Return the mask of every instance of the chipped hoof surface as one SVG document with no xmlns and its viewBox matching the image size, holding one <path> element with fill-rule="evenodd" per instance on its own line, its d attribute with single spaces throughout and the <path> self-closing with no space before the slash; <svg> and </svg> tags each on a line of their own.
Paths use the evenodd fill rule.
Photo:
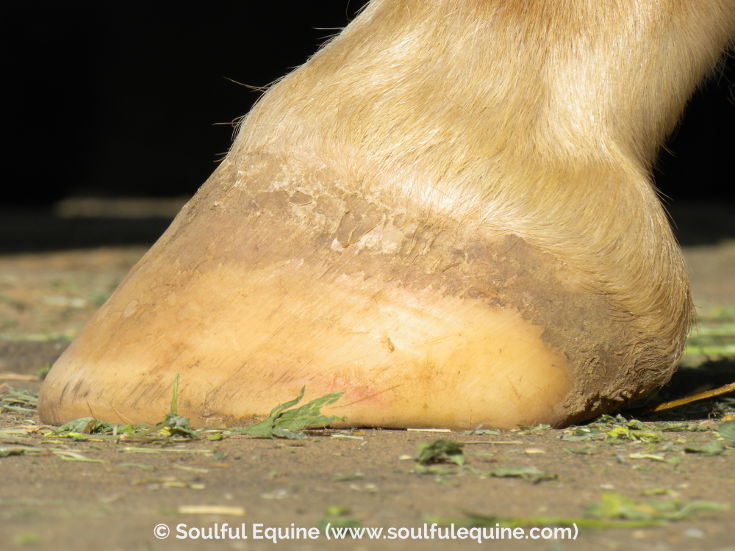
<svg viewBox="0 0 735 551">
<path fill-rule="evenodd" d="M 180 374 L 179 409 L 198 426 L 238 425 L 267 412 L 305 386 L 308 399 L 329 392 L 345 392 L 344 397 L 327 412 L 345 417 L 349 425 L 471 427 L 564 422 L 609 404 L 597 395 L 606 385 L 618 392 L 630 374 L 608 374 L 629 340 L 625 322 L 611 321 L 608 301 L 585 290 L 579 276 L 570 267 L 512 235 L 495 234 L 420 210 L 401 200 L 351 193 L 340 188 L 333 175 L 323 172 L 294 176 L 283 163 L 268 156 L 256 156 L 223 164 L 55 365 L 44 385 L 41 408 L 44 421 L 55 423 L 86 415 L 122 422 L 153 421 L 167 410 L 174 374 Z"/>
</svg>

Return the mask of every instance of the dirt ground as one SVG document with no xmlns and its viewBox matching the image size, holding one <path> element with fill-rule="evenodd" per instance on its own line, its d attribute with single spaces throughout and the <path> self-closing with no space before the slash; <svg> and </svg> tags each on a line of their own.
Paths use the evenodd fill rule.
<svg viewBox="0 0 735 551">
<path fill-rule="evenodd" d="M 153 549 L 469 549 L 473 548 L 565 550 L 570 549 L 735 550 L 735 445 L 722 428 L 735 415 L 735 396 L 731 394 L 652 416 L 635 409 L 585 425 L 556 430 L 541 426 L 508 431 L 436 432 L 390 430 L 310 431 L 304 440 L 266 439 L 225 432 L 202 433 L 191 439 L 155 435 L 55 434 L 52 427 L 40 425 L 33 402 L 44 372 L 165 226 L 179 203 L 148 201 L 143 205 L 133 202 L 109 213 L 109 202 L 61 204 L 55 212 L 17 212 L 0 214 L 0 549 L 148 550 Z M 681 371 L 656 399 L 681 397 L 693 391 L 735 381 L 735 205 L 699 205 L 674 210 L 702 322 L 690 341 Z M 416 461 L 418 445 L 441 439 L 463 443 L 463 465 L 447 462 L 423 465 Z M 570 527 L 575 539 L 531 539 L 531 528 Z M 336 541 L 326 526 L 382 529 L 382 534 L 358 533 L 348 541 Z M 513 541 L 488 531 L 501 526 L 523 531 L 526 538 Z M 478 542 L 460 535 L 476 537 L 480 525 L 497 538 Z M 204 540 L 211 530 L 227 530 L 232 537 Z M 271 541 L 275 527 L 281 528 L 280 539 Z"/>
</svg>

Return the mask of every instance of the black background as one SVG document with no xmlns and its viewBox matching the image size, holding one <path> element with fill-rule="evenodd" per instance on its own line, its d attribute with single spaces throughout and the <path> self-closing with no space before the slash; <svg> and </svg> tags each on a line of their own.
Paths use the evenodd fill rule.
<svg viewBox="0 0 735 551">
<path fill-rule="evenodd" d="M 47 204 L 69 195 L 116 196 L 159 196 L 191 194 L 206 179 L 230 144 L 234 127 L 229 123 L 246 112 L 260 94 L 231 81 L 257 86 L 270 83 L 307 59 L 325 39 L 347 23 L 364 3 L 357 0 L 322 0 L 311 2 L 212 2 L 195 6 L 169 2 L 52 3 L 30 2 L 1 8 L 2 58 L 5 149 L 4 203 Z M 657 185 L 671 202 L 722 201 L 732 199 L 733 140 L 735 116 L 734 63 L 730 63 L 698 93 L 660 159 L 656 172 Z"/>
</svg>

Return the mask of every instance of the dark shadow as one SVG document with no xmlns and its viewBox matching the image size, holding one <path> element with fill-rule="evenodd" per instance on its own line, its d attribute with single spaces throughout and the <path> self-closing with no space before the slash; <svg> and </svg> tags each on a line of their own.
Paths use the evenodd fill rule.
<svg viewBox="0 0 735 551">
<path fill-rule="evenodd" d="M 723 201 L 718 202 L 702 203 L 695 203 L 679 202 L 667 208 L 670 215 L 675 235 L 682 246 L 714 245 L 721 241 L 735 238 L 735 202 Z"/>
<path fill-rule="evenodd" d="M 59 216 L 51 209 L 18 209 L 11 212 L 0 212 L 0 254 L 49 251 L 124 245 L 152 245 L 170 224 L 173 216 L 127 217 L 123 218 L 109 217 L 84 217 L 68 218 Z"/>
<path fill-rule="evenodd" d="M 703 400 L 655 413 L 647 413 L 654 406 L 661 403 L 679 399 L 735 382 L 735 357 L 717 360 L 711 360 L 695 368 L 687 367 L 681 368 L 675 373 L 670 382 L 653 395 L 647 398 L 644 403 L 639 403 L 625 409 L 622 413 L 635 415 L 639 419 L 647 421 L 692 421 L 720 417 L 725 408 L 735 408 L 735 392 Z"/>
</svg>

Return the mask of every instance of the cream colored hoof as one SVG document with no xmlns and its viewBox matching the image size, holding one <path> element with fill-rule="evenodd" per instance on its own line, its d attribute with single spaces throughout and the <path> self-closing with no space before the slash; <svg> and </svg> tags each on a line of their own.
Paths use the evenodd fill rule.
<svg viewBox="0 0 735 551">
<path fill-rule="evenodd" d="M 619 362 L 618 351 L 630 338 L 626 324 L 612 320 L 609 302 L 582 289 L 579 275 L 547 253 L 542 253 L 515 236 L 490 233 L 415 209 L 403 201 L 372 201 L 329 185 L 335 178 L 324 172 L 292 176 L 284 163 L 265 155 L 225 163 L 198 195 L 187 205 L 167 232 L 136 267 L 51 370 L 44 384 L 40 411 L 45 422 L 58 423 L 82 416 L 137 423 L 159 420 L 169 404 L 172 380 L 180 374 L 179 411 L 199 427 L 244 424 L 306 388 L 308 399 L 330 392 L 345 392 L 329 413 L 345 417 L 348 425 L 474 428 L 478 425 L 505 427 L 537 423 L 559 424 L 599 411 L 624 398 L 631 381 L 605 372 Z M 610 386 L 607 400 L 589 391 Z M 247 173 L 235 166 L 251 166 Z"/>
</svg>

